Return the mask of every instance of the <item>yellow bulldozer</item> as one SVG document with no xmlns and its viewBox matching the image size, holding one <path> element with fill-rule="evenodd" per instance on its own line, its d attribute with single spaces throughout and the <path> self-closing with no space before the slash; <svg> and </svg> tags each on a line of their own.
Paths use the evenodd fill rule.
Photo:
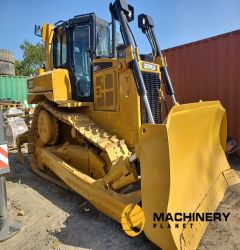
<svg viewBox="0 0 240 250">
<path fill-rule="evenodd" d="M 35 34 L 42 37 L 45 47 L 45 65 L 38 70 L 38 74 L 28 80 L 28 104 L 37 104 L 29 131 L 18 138 L 18 147 L 27 142 L 29 159 L 33 171 L 58 185 L 64 185 L 78 193 L 89 201 L 99 210 L 122 224 L 123 229 L 129 236 L 136 236 L 143 231 L 152 242 L 164 249 L 196 249 L 209 221 L 204 219 L 206 214 L 213 216 L 228 187 L 239 182 L 237 175 L 230 167 L 225 156 L 226 128 L 226 114 L 219 101 L 211 101 L 186 104 L 179 104 L 176 100 L 165 62 L 156 37 L 153 19 L 145 14 L 138 15 L 138 26 L 149 41 L 152 50 L 151 54 L 140 54 L 129 23 L 134 20 L 134 8 L 124 0 L 117 0 L 110 4 L 111 24 L 92 13 L 76 16 L 68 21 L 60 21 L 53 25 L 35 26 Z M 170 95 L 171 109 L 166 101 L 165 95 Z"/>
</svg>

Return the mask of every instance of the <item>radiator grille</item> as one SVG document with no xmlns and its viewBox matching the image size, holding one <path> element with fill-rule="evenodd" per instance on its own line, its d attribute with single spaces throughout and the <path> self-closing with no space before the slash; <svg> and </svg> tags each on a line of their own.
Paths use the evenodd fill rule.
<svg viewBox="0 0 240 250">
<path fill-rule="evenodd" d="M 160 124 L 162 123 L 162 119 L 161 104 L 159 100 L 159 93 L 160 85 L 159 74 L 156 73 L 142 72 L 142 74 L 147 92 L 147 95 L 152 113 L 156 124 Z M 142 124 L 147 123 L 149 123 L 149 121 L 147 113 L 145 108 L 144 103 L 141 102 L 141 120 Z"/>
</svg>

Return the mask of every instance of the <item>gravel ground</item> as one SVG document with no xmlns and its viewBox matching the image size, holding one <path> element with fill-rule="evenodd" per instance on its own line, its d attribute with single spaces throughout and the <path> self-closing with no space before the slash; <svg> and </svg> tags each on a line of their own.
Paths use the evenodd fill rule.
<svg viewBox="0 0 240 250">
<path fill-rule="evenodd" d="M 68 250 L 73 249 L 152 249 L 158 249 L 142 234 L 138 237 L 134 238 L 130 238 L 123 233 L 120 225 L 111 219 L 99 212 L 85 200 L 80 196 L 70 191 L 61 188 L 43 179 L 32 172 L 28 163 L 27 156 L 25 153 L 25 165 L 18 164 L 17 155 L 14 151 L 10 155 L 10 160 L 11 172 L 7 178 L 7 186 L 9 209 L 9 217 L 12 221 L 16 219 L 22 222 L 22 229 L 20 233 L 14 237 L 4 242 L 0 243 L 0 249 L 9 249 L 13 250 L 18 249 L 24 250 L 33 249 L 64 249 Z M 218 208 L 218 212 L 232 212 L 229 221 L 224 223 L 210 223 L 208 228 L 199 246 L 199 249 L 240 249 L 240 186 L 236 185 L 227 191 L 223 201 Z M 236 159 L 231 162 L 236 169 L 240 166 L 240 162 Z"/>
</svg>

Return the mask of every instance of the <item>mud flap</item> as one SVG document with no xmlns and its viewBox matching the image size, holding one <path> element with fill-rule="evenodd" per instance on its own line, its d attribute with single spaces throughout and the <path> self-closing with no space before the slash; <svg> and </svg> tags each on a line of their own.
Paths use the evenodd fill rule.
<svg viewBox="0 0 240 250">
<path fill-rule="evenodd" d="M 196 249 L 203 234 L 207 227 L 208 222 L 202 221 L 193 221 L 187 220 L 183 221 L 159 220 L 161 214 L 167 215 L 169 213 L 174 216 L 177 213 L 184 213 L 188 215 L 191 213 L 213 213 L 222 199 L 228 186 L 239 183 L 239 179 L 235 172 L 231 169 L 228 163 L 224 152 L 226 137 L 226 113 L 219 101 L 211 101 L 180 105 L 173 107 L 165 124 L 161 125 L 157 125 L 143 124 L 140 130 L 140 138 L 139 145 L 136 152 L 141 164 L 142 188 L 142 205 L 146 220 L 145 223 L 144 231 L 148 238 L 163 249 Z"/>
</svg>

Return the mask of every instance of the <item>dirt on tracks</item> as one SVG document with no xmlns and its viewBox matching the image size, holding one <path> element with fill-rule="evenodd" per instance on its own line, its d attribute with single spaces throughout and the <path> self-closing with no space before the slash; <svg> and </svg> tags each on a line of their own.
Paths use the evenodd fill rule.
<svg viewBox="0 0 240 250">
<path fill-rule="evenodd" d="M 97 210 L 82 197 L 68 190 L 66 190 L 51 183 L 34 174 L 29 165 L 26 152 L 24 155 L 25 161 L 24 166 L 18 163 L 17 154 L 13 151 L 10 155 L 10 160 L 11 172 L 7 177 L 7 185 L 9 212 L 9 216 L 11 220 L 17 219 L 21 221 L 23 226 L 21 232 L 14 237 L 4 242 L 0 243 L 0 249 L 22 250 L 37 249 L 59 249 L 63 250 L 78 249 L 147 249 L 159 249 L 142 234 L 135 238 L 128 237 L 122 230 L 120 225 Z M 200 250 L 209 249 L 240 249 L 240 185 L 236 185 L 229 189 L 219 207 L 217 212 L 231 212 L 228 222 L 211 222 L 199 246 Z M 240 169 L 238 160 L 232 160 L 231 163 L 236 170 Z"/>
</svg>

